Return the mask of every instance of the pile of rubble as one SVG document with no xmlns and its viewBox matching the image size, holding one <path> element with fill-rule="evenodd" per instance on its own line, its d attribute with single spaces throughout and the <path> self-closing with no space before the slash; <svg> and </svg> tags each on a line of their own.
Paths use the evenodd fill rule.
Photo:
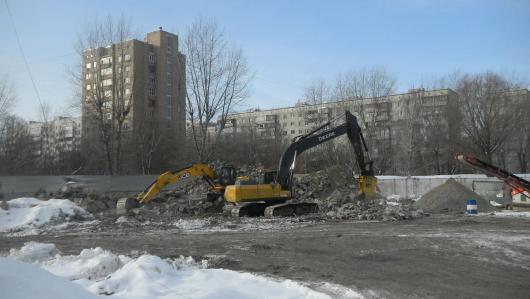
<svg viewBox="0 0 530 299">
<path fill-rule="evenodd" d="M 296 175 L 293 180 L 294 202 L 311 202 L 319 204 L 320 216 L 329 219 L 374 220 L 387 220 L 391 221 L 416 218 L 424 215 L 422 210 L 415 208 L 410 200 L 390 201 L 380 196 L 372 200 L 363 199 L 358 197 L 357 184 L 352 177 L 344 176 L 344 174 L 336 169 L 327 169 L 304 175 Z M 216 215 L 221 215 L 225 204 L 222 198 L 212 201 L 207 198 L 208 186 L 201 177 L 192 177 L 177 185 L 168 186 L 169 191 L 162 192 L 150 203 L 130 211 L 130 215 L 139 220 L 145 220 L 163 221 L 179 217 L 190 217 Z M 35 194 L 37 198 L 67 198 L 94 215 L 104 217 L 115 214 L 117 200 L 127 194 L 103 194 L 90 191 L 74 184 L 67 183 L 57 192 L 50 194 L 42 190 Z M 256 176 L 263 170 L 258 167 L 246 165 L 238 169 L 238 175 Z M 215 169 L 224 165 L 214 165 Z"/>
<path fill-rule="evenodd" d="M 56 197 L 59 198 L 69 199 L 75 203 L 78 206 L 84 209 L 94 215 L 102 213 L 113 213 L 118 199 L 118 194 L 112 195 L 114 196 L 109 196 L 91 191 L 85 189 L 76 185 L 67 183 L 58 191 L 52 194 Z"/>
<path fill-rule="evenodd" d="M 369 200 L 355 195 L 351 192 L 343 192 L 336 190 L 323 201 L 318 202 L 321 209 L 328 218 L 335 219 L 364 220 L 377 220 L 392 221 L 412 219 L 422 217 L 426 215 L 421 209 L 415 209 L 412 200 L 404 199 L 397 201 L 390 201 L 382 197 L 378 197 Z"/>
<path fill-rule="evenodd" d="M 207 199 L 204 194 L 204 197 L 195 195 L 190 196 L 181 191 L 171 191 L 162 194 L 151 202 L 138 208 L 130 210 L 130 215 L 145 219 L 156 219 L 158 220 L 171 219 L 188 216 L 200 216 L 221 214 L 225 202 L 221 198 L 213 201 Z"/>
<path fill-rule="evenodd" d="M 375 199 L 367 200 L 358 196 L 359 192 L 356 182 L 346 176 L 341 175 L 341 172 L 334 169 L 328 169 L 305 175 L 295 177 L 293 181 L 295 197 L 294 201 L 314 202 L 318 204 L 321 212 L 327 217 L 333 219 L 372 220 L 384 220 L 391 221 L 411 219 L 421 217 L 425 215 L 421 209 L 416 209 L 413 204 L 412 200 L 403 199 L 396 201 L 391 201 L 378 195 Z"/>
</svg>

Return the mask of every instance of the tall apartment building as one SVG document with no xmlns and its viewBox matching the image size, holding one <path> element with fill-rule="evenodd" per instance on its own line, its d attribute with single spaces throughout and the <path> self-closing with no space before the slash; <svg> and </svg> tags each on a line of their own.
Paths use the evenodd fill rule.
<svg viewBox="0 0 530 299">
<path fill-rule="evenodd" d="M 141 144 L 149 144 L 151 140 L 145 140 L 149 138 L 177 144 L 168 145 L 175 155 L 181 142 L 185 141 L 185 57 L 179 50 L 178 36 L 160 29 L 156 31 L 148 33 L 143 41 L 132 39 L 119 44 L 114 44 L 94 49 L 88 49 L 83 53 L 82 126 L 82 146 L 85 156 L 104 151 L 102 145 L 99 141 L 102 114 L 104 122 L 114 129 L 121 116 L 126 115 L 123 125 L 124 137 L 135 141 L 137 150 L 143 148 Z M 143 155 L 139 153 L 130 153 L 129 160 Z M 137 160 L 130 164 L 140 165 Z"/>
</svg>

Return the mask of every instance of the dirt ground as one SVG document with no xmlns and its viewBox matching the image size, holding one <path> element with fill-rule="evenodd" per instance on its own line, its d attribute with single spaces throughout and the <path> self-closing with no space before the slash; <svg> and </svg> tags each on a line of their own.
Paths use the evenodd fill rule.
<svg viewBox="0 0 530 299">
<path fill-rule="evenodd" d="M 258 273 L 308 282 L 316 286 L 323 281 L 343 285 L 361 293 L 369 298 L 528 298 L 530 291 L 530 218 L 443 216 L 431 216 L 422 219 L 394 222 L 309 222 L 305 225 L 282 227 L 282 222 L 276 227 L 265 230 L 196 231 L 192 232 L 177 229 L 159 229 L 146 225 L 134 228 L 102 228 L 101 232 L 65 231 L 41 235 L 20 237 L 0 236 L 0 253 L 5 254 L 9 249 L 22 246 L 25 241 L 54 242 L 63 253 L 78 254 L 81 249 L 99 246 L 117 253 L 146 252 L 163 257 L 192 256 L 199 259 L 208 257 L 211 266 Z"/>
</svg>

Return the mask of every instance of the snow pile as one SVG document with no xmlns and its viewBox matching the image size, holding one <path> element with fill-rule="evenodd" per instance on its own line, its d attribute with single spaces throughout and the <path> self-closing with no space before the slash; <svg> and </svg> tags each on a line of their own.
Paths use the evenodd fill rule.
<svg viewBox="0 0 530 299">
<path fill-rule="evenodd" d="M 101 298 L 87 291 L 80 285 L 69 282 L 67 279 L 53 275 L 48 272 L 33 265 L 12 259 L 0 258 L 0 283 L 1 297 L 7 299 L 65 299 L 69 298 L 84 299 L 94 299 Z"/>
<path fill-rule="evenodd" d="M 503 210 L 501 211 L 496 211 L 494 212 L 494 216 L 505 217 L 513 217 L 530 218 L 530 211 L 517 211 Z"/>
<path fill-rule="evenodd" d="M 91 298 L 92 294 L 112 296 L 114 298 L 130 298 L 134 299 L 147 298 L 313 298 L 332 298 L 327 295 L 290 280 L 277 280 L 262 276 L 222 269 L 207 269 L 207 262 L 197 263 L 191 258 L 181 258 L 174 260 L 164 260 L 159 257 L 150 255 L 142 255 L 137 258 L 119 256 L 99 248 L 83 250 L 79 255 L 63 256 L 57 253 L 52 256 L 57 250 L 53 244 L 30 242 L 18 250 L 11 250 L 9 257 L 0 259 L 0 288 L 4 292 L 2 298 Z M 360 298 L 360 294 L 342 287 L 339 292 L 332 292 L 348 298 Z M 35 266 L 12 260 L 32 261 Z M 321 286 L 321 290 L 330 289 Z"/>
<path fill-rule="evenodd" d="M 29 262 L 41 262 L 46 261 L 51 259 L 60 253 L 54 244 L 44 243 L 40 243 L 31 241 L 26 243 L 22 248 L 18 249 L 10 249 L 10 257 L 20 261 Z"/>
<path fill-rule="evenodd" d="M 85 220 L 93 217 L 88 212 L 66 199 L 52 199 L 45 201 L 34 198 L 18 198 L 7 201 L 8 209 L 6 210 L 0 209 L 0 232 L 25 230 L 39 228 L 49 224 L 55 224 L 73 221 L 74 220 Z"/>
</svg>

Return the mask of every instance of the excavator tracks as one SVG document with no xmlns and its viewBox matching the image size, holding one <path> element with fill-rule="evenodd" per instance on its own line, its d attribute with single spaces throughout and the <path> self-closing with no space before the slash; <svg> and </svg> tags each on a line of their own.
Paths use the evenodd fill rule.
<svg viewBox="0 0 530 299">
<path fill-rule="evenodd" d="M 283 217 L 298 216 L 318 212 L 318 205 L 315 203 L 289 203 L 273 204 L 260 202 L 262 203 L 248 203 L 232 206 L 227 208 L 227 213 L 233 217 L 256 217 L 263 216 L 271 218 L 276 217 Z"/>
<path fill-rule="evenodd" d="M 318 205 L 315 203 L 283 203 L 285 204 L 280 204 L 267 207 L 264 212 L 264 216 L 272 218 L 273 217 L 286 217 L 293 216 L 297 215 L 297 216 L 314 213 L 318 212 Z"/>
</svg>

